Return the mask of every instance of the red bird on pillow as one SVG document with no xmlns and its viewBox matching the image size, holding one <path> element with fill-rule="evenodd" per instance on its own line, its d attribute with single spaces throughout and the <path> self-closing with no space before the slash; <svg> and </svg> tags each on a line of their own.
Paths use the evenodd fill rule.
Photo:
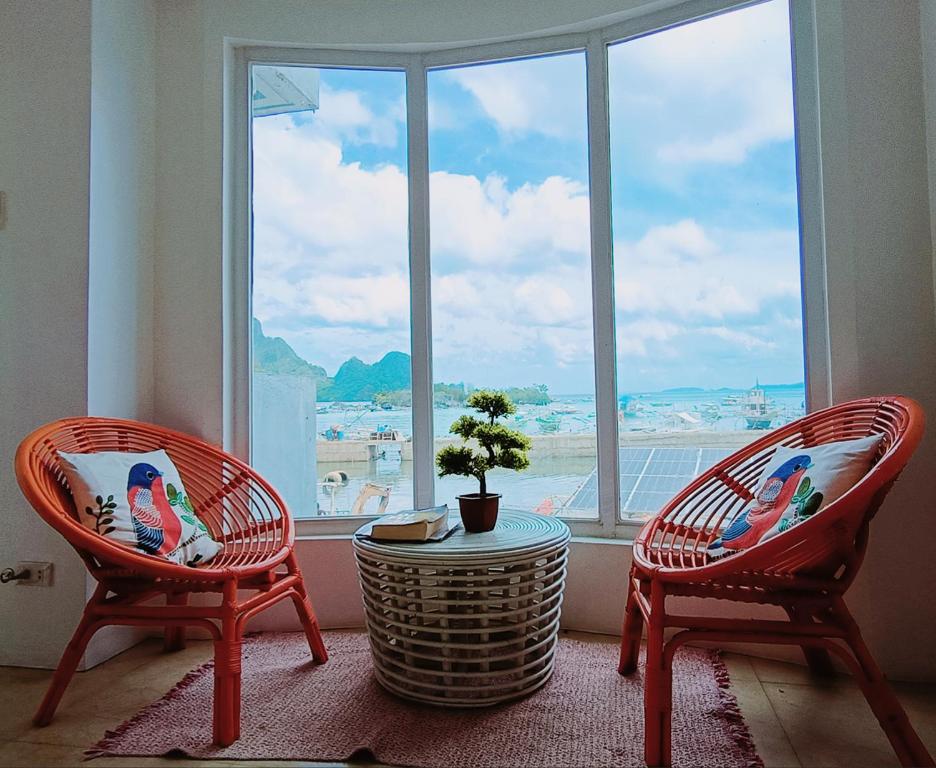
<svg viewBox="0 0 936 768">
<path fill-rule="evenodd" d="M 777 468 L 763 484 L 756 496 L 753 505 L 745 509 L 736 517 L 722 535 L 708 546 L 707 551 L 712 557 L 717 557 L 748 548 L 758 543 L 767 532 L 776 525 L 789 505 L 805 472 L 812 464 L 809 455 L 799 455 L 790 459 Z"/>
<path fill-rule="evenodd" d="M 148 554 L 164 556 L 176 548 L 181 536 L 181 521 L 170 506 L 162 480 L 163 473 L 148 463 L 138 463 L 131 468 L 128 478 L 128 497 L 133 525 L 137 538 L 137 546 Z"/>
</svg>

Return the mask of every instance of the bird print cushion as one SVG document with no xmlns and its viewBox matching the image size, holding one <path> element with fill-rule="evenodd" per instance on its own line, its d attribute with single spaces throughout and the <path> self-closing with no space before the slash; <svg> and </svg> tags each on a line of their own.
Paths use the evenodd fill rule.
<svg viewBox="0 0 936 768">
<path fill-rule="evenodd" d="M 833 442 L 811 447 L 792 448 L 780 446 L 761 474 L 754 501 L 740 511 L 707 549 L 709 555 L 717 558 L 744 550 L 783 532 L 820 511 L 845 493 L 868 472 L 872 466 L 882 435 L 874 435 L 861 439 Z"/>
<path fill-rule="evenodd" d="M 164 450 L 145 453 L 104 452 L 92 453 L 58 453 L 74 499 L 80 520 L 86 527 L 146 554 L 158 556 L 182 565 L 196 566 L 209 562 L 222 548 L 210 535 L 207 528 L 199 519 L 191 503 L 177 469 Z"/>
</svg>

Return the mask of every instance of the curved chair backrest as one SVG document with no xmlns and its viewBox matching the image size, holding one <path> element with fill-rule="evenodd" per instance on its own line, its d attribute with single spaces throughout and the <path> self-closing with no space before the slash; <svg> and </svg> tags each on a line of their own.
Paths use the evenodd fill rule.
<svg viewBox="0 0 936 768">
<path fill-rule="evenodd" d="M 86 417 L 60 420 L 39 428 L 22 441 L 16 455 L 16 476 L 24 495 L 45 521 L 62 534 L 84 559 L 93 572 L 118 569 L 170 578 L 208 578 L 222 569 L 250 572 L 267 570 L 270 561 L 284 557 L 293 546 L 294 532 L 292 520 L 278 493 L 248 465 L 213 445 L 183 433 L 140 422 L 104 418 Z M 164 449 L 178 469 L 197 514 L 223 549 L 210 563 L 195 569 L 171 563 L 161 558 L 146 555 L 100 535 L 80 524 L 57 452 L 145 452 Z"/>
<path fill-rule="evenodd" d="M 923 436 L 924 412 L 916 402 L 900 395 L 856 400 L 821 410 L 779 428 L 720 462 L 688 485 L 642 531 L 636 542 L 663 570 L 673 568 L 675 580 L 685 581 L 715 578 L 743 571 L 769 572 L 775 576 L 807 575 L 822 578 L 834 578 L 849 583 L 862 559 L 867 541 L 868 524 Z M 883 435 L 873 466 L 847 493 L 801 524 L 737 554 L 712 561 L 706 553 L 707 546 L 754 497 L 760 475 L 779 445 L 797 448 L 864 437 L 874 434 Z"/>
</svg>

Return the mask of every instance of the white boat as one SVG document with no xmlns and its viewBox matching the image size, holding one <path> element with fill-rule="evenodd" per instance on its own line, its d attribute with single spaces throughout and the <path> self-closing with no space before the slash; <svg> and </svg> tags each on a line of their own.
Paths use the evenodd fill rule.
<svg viewBox="0 0 936 768">
<path fill-rule="evenodd" d="M 765 430 L 770 428 L 773 421 L 779 414 L 774 402 L 768 398 L 764 389 L 760 388 L 758 384 L 743 397 L 739 408 L 739 413 L 745 420 L 747 430 Z"/>
</svg>

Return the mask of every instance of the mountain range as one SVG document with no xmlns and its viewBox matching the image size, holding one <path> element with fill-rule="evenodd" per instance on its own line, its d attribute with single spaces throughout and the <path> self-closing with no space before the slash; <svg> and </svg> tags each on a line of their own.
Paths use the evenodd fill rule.
<svg viewBox="0 0 936 768">
<path fill-rule="evenodd" d="M 341 365 L 334 377 L 329 377 L 324 368 L 311 364 L 298 355 L 286 341 L 279 337 L 269 337 L 264 334 L 260 321 L 254 318 L 252 331 L 253 341 L 253 366 L 255 372 L 304 376 L 316 381 L 318 401 L 371 401 L 376 393 L 407 389 L 411 388 L 410 355 L 396 351 L 389 352 L 375 364 L 367 364 L 356 357 L 350 358 Z"/>
</svg>

